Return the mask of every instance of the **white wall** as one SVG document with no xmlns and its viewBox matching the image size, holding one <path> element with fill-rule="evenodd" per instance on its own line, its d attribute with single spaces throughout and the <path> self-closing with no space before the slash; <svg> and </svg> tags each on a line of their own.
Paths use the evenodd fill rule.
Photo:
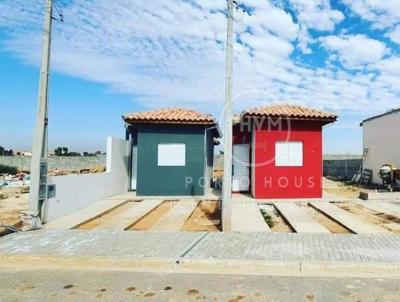
<svg viewBox="0 0 400 302">
<path fill-rule="evenodd" d="M 365 164 L 365 168 L 372 169 L 373 173 L 372 182 L 377 184 L 381 184 L 381 180 L 377 174 L 381 166 L 386 163 L 393 164 L 400 169 L 400 112 L 396 112 L 370 121 L 366 121 L 363 125 L 363 147 L 369 149 Z"/>
<path fill-rule="evenodd" d="M 128 168 L 130 152 L 130 142 L 110 137 L 107 137 L 107 168 L 105 173 L 58 176 L 50 176 L 47 183 L 56 185 L 56 197 L 47 200 L 44 206 L 44 220 L 47 222 L 76 211 L 93 203 L 109 196 L 116 195 L 128 191 L 129 172 Z"/>
</svg>

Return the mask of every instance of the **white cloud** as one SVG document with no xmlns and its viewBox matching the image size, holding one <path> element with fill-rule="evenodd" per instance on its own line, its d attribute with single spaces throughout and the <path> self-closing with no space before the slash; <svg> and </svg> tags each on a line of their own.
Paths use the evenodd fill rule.
<svg viewBox="0 0 400 302">
<path fill-rule="evenodd" d="M 329 0 L 289 0 L 293 7 L 295 8 L 299 15 L 299 21 L 307 27 L 320 31 L 332 31 L 337 23 L 341 22 L 345 18 L 342 12 L 331 8 Z"/>
<path fill-rule="evenodd" d="M 372 22 L 375 28 L 384 29 L 392 26 L 400 21 L 400 1 L 396 0 L 342 0 L 345 4 L 349 6 L 353 11 L 363 19 Z"/>
<path fill-rule="evenodd" d="M 383 57 L 388 51 L 387 47 L 380 41 L 369 38 L 364 35 L 349 35 L 345 36 L 328 36 L 321 38 L 322 46 L 336 54 L 340 62 L 345 66 L 349 68 L 361 68 L 368 64 L 375 63 L 382 59 Z"/>
<path fill-rule="evenodd" d="M 386 36 L 388 37 L 394 42 L 398 44 L 400 44 L 400 24 L 396 26 L 393 29 L 387 33 Z"/>
<path fill-rule="evenodd" d="M 254 7 L 256 8 L 254 12 L 251 16 L 247 17 L 242 20 L 245 25 L 257 28 L 259 27 L 272 33 L 284 39 L 293 40 L 297 37 L 299 25 L 295 24 L 291 16 L 283 10 L 270 5 L 267 1 L 263 1 L 263 5 L 257 5 L 253 3 Z"/>
<path fill-rule="evenodd" d="M 226 19 L 222 10 L 224 1 L 199 0 L 194 4 L 184 1 L 168 2 L 164 1 L 84 0 L 74 0 L 64 7 L 65 23 L 61 24 L 54 23 L 52 70 L 84 79 L 105 84 L 115 90 L 131 94 L 135 102 L 148 107 L 181 105 L 218 113 L 224 97 Z M 252 6 L 254 12 L 234 24 L 237 41 L 234 45 L 235 60 L 234 69 L 234 95 L 243 95 L 237 99 L 237 110 L 272 100 L 279 100 L 334 110 L 386 110 L 388 104 L 398 104 L 399 85 L 388 72 L 375 79 L 362 73 L 354 74 L 344 69 L 315 67 L 307 67 L 299 60 L 292 58 L 296 42 L 304 52 L 310 52 L 309 44 L 315 42 L 306 29 L 329 30 L 344 17 L 331 9 L 328 1 L 294 1 L 299 12 L 300 25 L 295 24 L 291 16 L 282 10 L 271 6 L 264 0 L 246 0 L 246 4 Z M 39 65 L 42 18 L 42 2 L 34 0 L 3 0 L 0 4 L 0 26 L 7 34 L 8 38 L 0 42 L 4 48 L 30 64 Z M 368 64 L 383 71 L 386 59 L 382 59 L 387 50 L 383 43 L 361 36 L 347 36 L 337 37 L 327 36 L 323 42 L 330 55 L 334 54 L 347 66 L 358 66 Z M 322 19 L 317 22 L 318 13 Z"/>
</svg>

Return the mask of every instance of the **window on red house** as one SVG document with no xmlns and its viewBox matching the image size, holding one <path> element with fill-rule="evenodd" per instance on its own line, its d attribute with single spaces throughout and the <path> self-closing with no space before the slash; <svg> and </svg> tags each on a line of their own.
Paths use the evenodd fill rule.
<svg viewBox="0 0 400 302">
<path fill-rule="evenodd" d="M 275 166 L 282 166 L 286 167 L 297 166 L 303 166 L 303 142 L 287 141 L 281 141 L 275 143 Z"/>
</svg>

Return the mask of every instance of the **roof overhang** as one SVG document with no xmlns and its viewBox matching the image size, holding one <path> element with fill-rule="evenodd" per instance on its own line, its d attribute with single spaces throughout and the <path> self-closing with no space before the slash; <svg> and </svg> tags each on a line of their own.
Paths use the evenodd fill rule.
<svg viewBox="0 0 400 302">
<path fill-rule="evenodd" d="M 385 116 L 396 113 L 400 112 L 400 108 L 395 108 L 397 109 L 393 109 L 386 112 L 382 114 L 376 115 L 366 119 L 361 122 L 360 124 L 361 128 L 365 122 L 368 122 L 372 120 L 378 119 Z"/>
</svg>

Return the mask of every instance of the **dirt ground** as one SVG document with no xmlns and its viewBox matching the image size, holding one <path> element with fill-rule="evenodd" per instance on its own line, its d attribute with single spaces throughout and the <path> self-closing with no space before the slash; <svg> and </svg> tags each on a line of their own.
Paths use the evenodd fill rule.
<svg viewBox="0 0 400 302">
<path fill-rule="evenodd" d="M 181 231 L 221 231 L 221 214 L 220 203 L 217 201 L 201 201 L 197 207 L 189 218 L 186 222 Z"/>
<path fill-rule="evenodd" d="M 375 224 L 397 234 L 400 234 L 400 229 L 395 225 L 400 226 L 400 218 L 396 217 L 395 216 L 377 212 L 364 207 L 358 204 L 350 202 L 339 202 L 341 203 L 334 203 L 341 208 L 357 216 L 361 220 L 371 223 Z"/>
<path fill-rule="evenodd" d="M 220 221 L 221 213 L 218 201 L 201 201 L 187 221 L 182 229 L 184 231 L 220 231 L 221 229 Z M 131 226 L 126 230 L 148 230 L 179 201 L 177 200 L 166 200 Z M 118 215 L 129 209 L 134 201 L 128 201 L 112 210 L 79 226 L 78 229 L 83 229 L 88 230 L 97 228 L 101 228 L 102 223 L 114 219 Z"/>
<path fill-rule="evenodd" d="M 0 224 L 5 224 L 14 226 L 18 227 L 20 225 L 19 212 L 23 211 L 28 209 L 28 197 L 29 195 L 26 188 L 0 188 Z M 0 234 L 6 230 L 0 226 Z"/>
<path fill-rule="evenodd" d="M 141 219 L 131 226 L 128 230 L 148 230 L 165 214 L 179 201 L 175 201 L 177 200 L 169 201 L 167 200 L 162 203 L 154 209 Z"/>
<path fill-rule="evenodd" d="M 273 205 L 271 204 L 260 205 L 260 209 L 262 209 L 271 217 L 272 223 L 272 227 L 270 224 L 269 226 L 272 232 L 292 233 L 293 231 L 290 226 L 289 226 L 275 209 Z"/>
<path fill-rule="evenodd" d="M 337 181 L 326 178 L 323 178 L 323 188 L 324 192 L 331 194 L 333 194 L 347 199 L 351 199 L 358 198 L 361 191 L 373 191 L 372 189 L 368 188 L 360 187 L 352 185 L 347 185 L 345 182 L 341 181 Z"/>
<path fill-rule="evenodd" d="M 306 207 L 308 213 L 313 219 L 332 233 L 335 234 L 351 234 L 351 232 L 339 224 L 313 208 L 304 204 L 300 205 Z"/>
</svg>

